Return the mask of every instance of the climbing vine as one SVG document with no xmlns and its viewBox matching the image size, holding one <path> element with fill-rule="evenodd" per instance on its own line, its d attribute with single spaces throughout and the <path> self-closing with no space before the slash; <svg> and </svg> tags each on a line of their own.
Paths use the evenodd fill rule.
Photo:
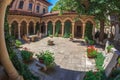
<svg viewBox="0 0 120 80">
<path fill-rule="evenodd" d="M 91 40 L 93 40 L 92 32 L 93 26 L 90 22 L 86 24 L 85 34 L 85 38 L 86 37 Z"/>
<path fill-rule="evenodd" d="M 55 28 L 56 26 L 55 35 L 57 38 L 58 36 L 58 34 L 62 33 L 60 32 L 61 30 L 61 26 L 62 26 L 60 21 L 57 21 L 56 24 Z"/>
<path fill-rule="evenodd" d="M 53 35 L 53 27 L 52 22 L 48 22 L 48 36 Z"/>
<path fill-rule="evenodd" d="M 71 33 L 70 30 L 71 30 L 71 26 L 72 26 L 70 21 L 66 21 L 65 24 L 64 30 L 65 30 L 64 34 L 64 38 L 69 38 Z"/>
</svg>

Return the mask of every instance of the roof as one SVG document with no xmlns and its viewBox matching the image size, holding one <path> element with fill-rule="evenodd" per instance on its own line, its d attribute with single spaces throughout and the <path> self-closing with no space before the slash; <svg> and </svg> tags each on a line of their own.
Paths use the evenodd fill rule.
<svg viewBox="0 0 120 80">
<path fill-rule="evenodd" d="M 60 11 L 52 11 L 54 12 L 50 12 L 42 15 L 42 17 L 48 16 L 59 15 Z M 63 14 L 78 14 L 74 11 L 64 11 Z"/>
<path fill-rule="evenodd" d="M 22 11 L 14 10 L 10 10 L 9 13 L 11 15 L 18 15 L 29 16 L 38 17 L 42 17 L 40 16 L 42 15 L 31 12 Z"/>
<path fill-rule="evenodd" d="M 49 6 L 52 5 L 51 3 L 46 0 L 36 0 L 39 1 Z"/>
</svg>

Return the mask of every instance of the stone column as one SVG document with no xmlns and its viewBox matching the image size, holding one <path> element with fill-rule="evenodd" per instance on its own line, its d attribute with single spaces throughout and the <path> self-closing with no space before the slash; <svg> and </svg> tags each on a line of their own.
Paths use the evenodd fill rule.
<svg viewBox="0 0 120 80">
<path fill-rule="evenodd" d="M 23 80 L 23 77 L 20 76 L 13 65 L 9 57 L 5 42 L 4 29 L 4 23 L 5 19 L 4 21 L 5 17 L 6 9 L 8 5 L 9 5 L 12 0 L 1 0 L 0 3 L 0 17 L 1 15 L 0 20 L 0 61 L 4 68 L 7 74 L 8 74 L 9 80 Z"/>
<path fill-rule="evenodd" d="M 21 39 L 20 31 L 20 27 L 21 25 L 22 24 L 18 23 L 18 39 Z"/>
<path fill-rule="evenodd" d="M 29 24 L 27 22 L 27 36 L 29 36 Z"/>
<path fill-rule="evenodd" d="M 64 23 L 62 23 L 62 38 L 64 35 Z"/>
<path fill-rule="evenodd" d="M 72 35 L 74 39 L 74 32 L 75 24 L 76 23 L 72 22 Z"/>
<path fill-rule="evenodd" d="M 48 26 L 46 22 L 45 25 L 46 29 L 45 33 L 47 36 L 48 30 Z"/>
<path fill-rule="evenodd" d="M 10 23 L 9 25 L 9 33 L 11 36 L 11 27 L 12 27 Z"/>
<path fill-rule="evenodd" d="M 82 28 L 83 28 L 82 31 L 82 38 L 84 38 L 85 34 L 85 30 L 86 24 L 84 22 Z"/>
<path fill-rule="evenodd" d="M 53 37 L 55 34 L 55 23 L 53 21 Z"/>
<path fill-rule="evenodd" d="M 36 24 L 34 22 L 34 35 L 36 32 Z"/>
</svg>

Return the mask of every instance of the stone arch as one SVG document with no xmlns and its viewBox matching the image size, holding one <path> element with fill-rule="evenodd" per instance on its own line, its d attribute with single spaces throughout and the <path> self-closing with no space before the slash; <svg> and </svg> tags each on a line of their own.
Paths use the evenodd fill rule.
<svg viewBox="0 0 120 80">
<path fill-rule="evenodd" d="M 70 18 L 66 18 L 62 21 L 64 22 L 68 21 L 68 20 L 72 22 L 74 21 Z"/>
<path fill-rule="evenodd" d="M 17 21 L 13 21 L 11 24 L 11 35 L 15 37 L 16 38 L 18 38 L 18 22 Z"/>
<path fill-rule="evenodd" d="M 86 24 L 87 22 L 91 22 L 94 26 L 95 24 L 95 23 L 92 19 L 88 18 L 89 19 L 86 19 L 84 23 Z"/>
<path fill-rule="evenodd" d="M 32 22 L 35 24 L 36 23 L 32 18 L 31 20 L 30 18 L 29 23 Z"/>
<path fill-rule="evenodd" d="M 11 19 L 13 20 L 9 20 L 9 24 L 12 24 L 15 20 L 18 24 L 19 22 L 19 20 L 17 19 Z"/>
<path fill-rule="evenodd" d="M 20 30 L 20 34 L 21 38 L 24 34 L 27 34 L 27 22 L 26 21 L 22 21 L 21 23 Z"/>
<path fill-rule="evenodd" d="M 51 19 L 49 19 L 46 21 L 47 23 L 51 21 L 52 22 L 54 21 Z"/>
<path fill-rule="evenodd" d="M 21 24 L 24 20 L 27 24 L 29 22 L 24 18 L 20 20 L 20 22 Z"/>
<path fill-rule="evenodd" d="M 62 23 L 62 19 L 58 18 L 54 20 L 55 24 L 58 20 L 59 21 Z"/>
<path fill-rule="evenodd" d="M 34 22 L 30 21 L 29 24 L 29 34 L 32 35 L 34 34 Z"/>
<path fill-rule="evenodd" d="M 48 31 L 47 29 L 48 33 L 47 31 L 48 35 L 53 35 L 53 25 L 52 21 L 50 21 L 46 23 L 49 25 L 47 25 L 48 29 L 47 27 Z"/>
<path fill-rule="evenodd" d="M 65 38 L 69 38 L 71 33 L 72 33 L 72 21 L 68 19 L 68 21 L 67 19 L 64 23 L 64 36 Z"/>
</svg>

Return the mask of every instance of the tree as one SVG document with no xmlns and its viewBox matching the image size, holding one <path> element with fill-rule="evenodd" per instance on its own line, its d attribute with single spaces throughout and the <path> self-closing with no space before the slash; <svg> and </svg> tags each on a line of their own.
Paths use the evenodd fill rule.
<svg viewBox="0 0 120 80">
<path fill-rule="evenodd" d="M 118 13 L 120 10 L 119 11 L 120 7 L 119 3 L 120 3 L 118 0 L 111 0 L 113 1 L 105 0 L 68 0 L 62 1 L 64 0 L 59 0 L 59 2 L 58 2 L 59 4 L 56 4 L 55 7 L 59 6 L 60 7 L 55 9 L 57 10 L 61 10 L 59 11 L 65 10 L 69 10 L 69 11 L 73 10 L 75 11 L 80 15 L 91 15 L 95 16 L 95 18 L 98 22 L 99 20 L 100 28 L 100 35 L 99 40 L 102 41 L 103 41 L 104 37 L 104 32 L 105 22 L 108 21 L 108 16 L 110 16 L 110 14 L 116 12 Z"/>
</svg>

